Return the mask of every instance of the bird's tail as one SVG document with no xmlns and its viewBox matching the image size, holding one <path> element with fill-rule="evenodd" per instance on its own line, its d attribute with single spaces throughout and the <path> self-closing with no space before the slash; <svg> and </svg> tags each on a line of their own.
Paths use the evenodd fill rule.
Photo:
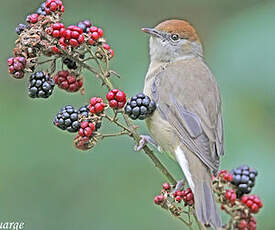
<svg viewBox="0 0 275 230">
<path fill-rule="evenodd" d="M 196 157 L 194 153 L 191 152 L 187 149 L 181 146 L 176 149 L 176 158 L 187 180 L 189 185 L 192 190 L 194 195 L 195 205 L 195 209 L 197 217 L 201 224 L 206 225 L 210 225 L 214 229 L 222 229 L 222 224 L 220 215 L 217 209 L 212 188 L 212 180 L 211 175 L 208 169 L 199 158 Z"/>
<path fill-rule="evenodd" d="M 202 224 L 209 224 L 215 229 L 221 229 L 222 226 L 220 214 L 218 212 L 215 202 L 213 194 L 211 184 L 210 186 L 208 182 L 203 181 L 199 182 L 196 182 L 195 188 L 193 192 L 194 193 L 195 203 L 195 209 L 197 217 Z"/>
</svg>

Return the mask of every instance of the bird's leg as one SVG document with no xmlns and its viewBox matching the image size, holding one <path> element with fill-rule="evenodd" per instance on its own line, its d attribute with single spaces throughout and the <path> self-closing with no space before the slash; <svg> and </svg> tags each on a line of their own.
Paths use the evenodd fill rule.
<svg viewBox="0 0 275 230">
<path fill-rule="evenodd" d="M 185 180 L 183 179 L 181 180 L 179 180 L 176 185 L 174 190 L 173 193 L 182 189 L 185 183 Z"/>
<path fill-rule="evenodd" d="M 141 151 L 144 146 L 148 143 L 152 144 L 155 148 L 159 149 L 160 148 L 156 141 L 150 136 L 148 135 L 140 135 L 141 139 L 140 139 L 139 143 L 134 146 L 134 150 L 137 151 Z"/>
</svg>

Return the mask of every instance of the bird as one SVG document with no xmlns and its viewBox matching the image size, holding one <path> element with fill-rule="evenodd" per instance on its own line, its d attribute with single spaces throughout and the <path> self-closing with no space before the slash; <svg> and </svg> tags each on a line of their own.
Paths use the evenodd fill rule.
<svg viewBox="0 0 275 230">
<path fill-rule="evenodd" d="M 175 19 L 170 19 L 162 22 L 153 28 L 142 28 L 142 31 L 150 35 L 150 63 L 145 79 L 143 92 L 156 102 L 156 109 L 152 116 L 146 119 L 146 124 L 150 134 L 147 138 L 143 136 L 141 141 L 142 145 L 148 142 L 156 143 L 159 148 L 177 161 L 194 195 L 195 205 L 195 212 L 198 219 L 203 226 L 210 226 L 214 229 L 221 229 L 222 225 L 221 218 L 216 205 L 212 187 L 212 176 L 217 174 L 220 162 L 220 158 L 224 155 L 224 141 L 220 91 L 218 87 L 217 82 L 206 62 L 203 55 L 203 48 L 199 36 L 194 28 L 187 20 Z"/>
</svg>

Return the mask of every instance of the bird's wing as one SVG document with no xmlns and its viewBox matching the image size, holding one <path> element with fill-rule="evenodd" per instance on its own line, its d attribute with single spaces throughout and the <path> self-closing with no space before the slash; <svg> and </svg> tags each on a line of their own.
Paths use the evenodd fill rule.
<svg viewBox="0 0 275 230">
<path fill-rule="evenodd" d="M 173 127 L 177 135 L 190 151 L 197 155 L 214 173 L 218 170 L 219 164 L 219 158 L 223 153 L 223 132 L 221 110 L 221 102 L 218 88 L 214 77 L 202 59 L 196 58 L 197 59 L 186 60 L 170 64 L 163 70 L 156 74 L 152 86 L 152 96 L 156 103 L 161 116 Z"/>
</svg>

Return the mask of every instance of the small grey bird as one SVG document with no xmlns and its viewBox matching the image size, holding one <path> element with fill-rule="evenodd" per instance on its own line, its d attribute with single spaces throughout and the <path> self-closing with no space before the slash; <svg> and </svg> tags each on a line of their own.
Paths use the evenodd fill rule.
<svg viewBox="0 0 275 230">
<path fill-rule="evenodd" d="M 151 35 L 150 40 L 150 54 L 151 62 L 145 80 L 144 93 L 156 101 L 157 108 L 153 115 L 146 120 L 146 124 L 153 139 L 161 148 L 165 152 L 172 156 L 179 164 L 194 194 L 196 215 L 201 223 L 205 225 L 210 225 L 215 229 L 220 229 L 222 225 L 220 215 L 217 210 L 212 189 L 212 174 L 216 174 L 219 166 L 220 158 L 224 153 L 223 146 L 223 125 L 221 109 L 221 100 L 219 91 L 216 80 L 205 62 L 203 58 L 203 52 L 201 43 L 195 30 L 186 20 L 168 20 L 161 23 L 154 28 L 143 28 L 142 30 Z"/>
</svg>

